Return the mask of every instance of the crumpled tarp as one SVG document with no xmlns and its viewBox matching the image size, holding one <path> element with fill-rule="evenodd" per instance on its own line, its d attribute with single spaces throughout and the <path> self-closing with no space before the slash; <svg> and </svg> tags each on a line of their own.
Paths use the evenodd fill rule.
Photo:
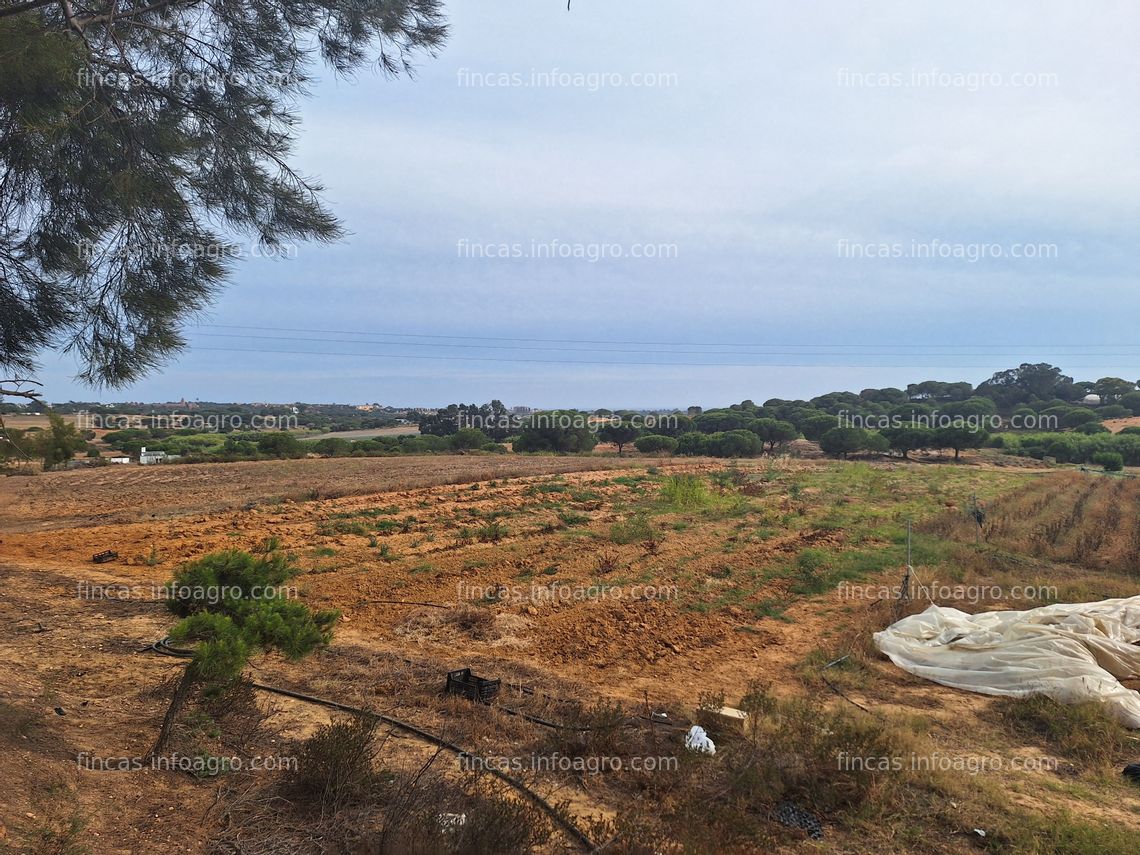
<svg viewBox="0 0 1140 855">
<path fill-rule="evenodd" d="M 991 611 L 972 615 L 956 609 L 932 605 L 920 614 L 908 616 L 874 635 L 875 645 L 899 667 L 908 672 L 947 686 L 993 695 L 1022 697 L 1041 693 L 1063 704 L 1097 700 L 1107 703 L 1118 720 L 1129 728 L 1140 728 L 1140 693 L 1122 685 L 1118 678 L 1140 677 L 1140 596 L 1079 604 L 1059 604 L 1022 611 Z"/>
<path fill-rule="evenodd" d="M 715 745 L 704 729 L 697 725 L 693 725 L 688 732 L 685 738 L 684 743 L 685 747 L 691 751 L 712 755 L 716 753 Z"/>
</svg>

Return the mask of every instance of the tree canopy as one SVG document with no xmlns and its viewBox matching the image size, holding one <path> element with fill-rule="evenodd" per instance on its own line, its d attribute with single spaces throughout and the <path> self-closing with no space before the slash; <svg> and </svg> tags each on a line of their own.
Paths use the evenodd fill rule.
<svg viewBox="0 0 1140 855">
<path fill-rule="evenodd" d="M 409 72 L 413 56 L 438 49 L 447 34 L 438 0 L 29 0 L 0 6 L 0 368 L 8 375 L 33 372 L 38 352 L 56 347 L 78 354 L 86 382 L 117 387 L 133 381 L 183 347 L 182 325 L 211 302 L 241 251 L 237 239 L 273 248 L 294 240 L 332 241 L 341 234 L 340 224 L 320 200 L 321 185 L 298 174 L 288 162 L 297 132 L 296 102 L 306 94 L 317 59 L 344 76 L 374 60 L 385 74 Z"/>
</svg>

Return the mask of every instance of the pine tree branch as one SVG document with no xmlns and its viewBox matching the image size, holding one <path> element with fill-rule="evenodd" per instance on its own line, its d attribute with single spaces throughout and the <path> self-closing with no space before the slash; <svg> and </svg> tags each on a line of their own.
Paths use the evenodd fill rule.
<svg viewBox="0 0 1140 855">
<path fill-rule="evenodd" d="M 7 17 L 38 8 L 53 4 L 57 0 L 27 0 L 27 2 L 17 3 L 13 5 L 0 8 L 0 18 Z"/>
</svg>

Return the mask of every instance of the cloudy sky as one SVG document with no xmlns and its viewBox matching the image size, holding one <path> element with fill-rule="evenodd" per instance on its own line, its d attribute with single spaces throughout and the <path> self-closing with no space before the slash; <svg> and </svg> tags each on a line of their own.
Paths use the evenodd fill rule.
<svg viewBox="0 0 1140 855">
<path fill-rule="evenodd" d="M 723 0 L 711 5 L 665 0 L 545 0 L 448 3 L 452 37 L 438 57 L 420 57 L 416 79 L 387 80 L 369 70 L 346 82 L 325 71 L 305 106 L 297 166 L 325 183 L 328 200 L 352 234 L 332 248 L 300 244 L 291 258 L 246 258 L 203 324 L 189 329 L 192 348 L 161 372 L 124 390 L 95 391 L 74 382 L 71 358 L 44 360 L 48 400 L 301 400 L 431 405 L 492 399 L 541 406 L 704 406 L 937 379 L 978 381 L 1021 361 L 1051 361 L 1081 379 L 1140 376 L 1136 247 L 1140 226 L 1140 9 L 1130 2 L 959 3 Z"/>
</svg>

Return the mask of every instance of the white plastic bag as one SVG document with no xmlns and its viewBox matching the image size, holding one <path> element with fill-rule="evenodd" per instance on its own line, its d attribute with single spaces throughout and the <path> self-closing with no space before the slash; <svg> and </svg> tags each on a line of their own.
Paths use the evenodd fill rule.
<svg viewBox="0 0 1140 855">
<path fill-rule="evenodd" d="M 697 725 L 693 725 L 688 732 L 685 738 L 684 745 L 689 750 L 714 755 L 716 750 L 714 743 L 703 728 Z"/>
</svg>

